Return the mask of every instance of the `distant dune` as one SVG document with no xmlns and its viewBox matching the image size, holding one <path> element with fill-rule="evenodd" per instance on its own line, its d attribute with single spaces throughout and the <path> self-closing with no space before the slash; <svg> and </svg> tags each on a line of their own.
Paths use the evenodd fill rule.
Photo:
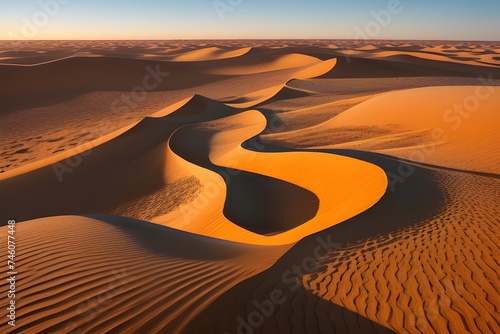
<svg viewBox="0 0 500 334">
<path fill-rule="evenodd" d="M 176 56 L 173 60 L 180 61 L 201 61 L 223 59 L 232 58 L 241 56 L 249 52 L 252 48 L 245 48 L 228 51 L 219 48 L 213 47 L 208 48 L 196 50 L 187 52 Z"/>
</svg>

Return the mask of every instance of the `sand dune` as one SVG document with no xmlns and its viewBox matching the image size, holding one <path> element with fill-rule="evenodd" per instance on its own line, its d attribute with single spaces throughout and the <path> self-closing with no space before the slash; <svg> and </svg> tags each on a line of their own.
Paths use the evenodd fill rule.
<svg viewBox="0 0 500 334">
<path fill-rule="evenodd" d="M 489 64 L 486 60 L 491 60 L 491 56 L 481 53 L 485 50 L 479 49 L 473 51 L 477 54 L 472 54 L 470 52 L 452 52 L 454 53 L 444 52 L 438 48 L 426 48 L 415 51 L 404 51 L 400 50 L 394 51 L 384 51 L 379 49 L 374 46 L 365 46 L 345 53 L 351 55 L 363 55 L 364 58 L 369 58 L 378 59 L 382 58 L 405 59 L 400 56 L 408 56 L 437 62 L 441 62 L 481 66 L 496 68 L 498 67 L 498 63 Z M 370 51 L 365 53 L 364 51 Z"/>
<path fill-rule="evenodd" d="M 432 217 L 441 210 L 443 203 L 441 191 L 435 181 L 435 173 L 428 169 L 414 166 L 415 170 L 413 176 L 402 183 L 393 191 L 386 192 L 381 200 L 371 208 L 357 216 L 302 240 L 283 256 L 268 270 L 237 285 L 223 295 L 198 316 L 190 325 L 187 332 L 196 332 L 202 328 L 214 332 L 234 332 L 238 326 L 238 318 L 247 316 L 257 309 L 254 303 L 269 300 L 272 292 L 276 290 L 283 292 L 286 300 L 270 317 L 265 317 L 262 325 L 255 330 L 262 333 L 290 332 L 295 327 L 314 333 L 327 333 L 335 331 L 343 333 L 389 333 L 394 331 L 376 324 L 376 319 L 369 320 L 358 313 L 346 311 L 333 302 L 328 303 L 304 288 L 303 279 L 312 269 L 308 262 L 318 251 L 320 245 L 320 254 L 335 254 L 337 249 L 341 249 L 366 238 L 373 238 L 406 228 Z M 343 154 L 381 166 L 389 174 L 398 173 L 400 162 L 371 153 L 355 152 L 338 150 L 330 153 Z M 223 314 L 228 318 L 229 322 L 212 322 Z M 348 261 L 349 257 L 343 257 L 342 261 Z M 321 262 L 315 268 L 323 268 Z M 427 195 L 418 197 L 423 193 Z"/>
<path fill-rule="evenodd" d="M 254 92 L 229 100 L 223 102 L 228 105 L 233 107 L 245 109 L 246 108 L 252 108 L 260 104 L 265 103 L 269 103 L 275 101 L 279 101 L 285 99 L 292 99 L 307 96 L 315 92 L 292 88 L 286 85 L 280 85 L 255 92 Z"/>
<path fill-rule="evenodd" d="M 169 145 L 172 151 L 167 158 L 170 173 L 168 177 L 172 179 L 195 175 L 205 187 L 202 191 L 205 195 L 210 194 L 209 206 L 194 202 L 153 221 L 191 232 L 229 240 L 237 240 L 241 242 L 271 244 L 285 244 L 295 242 L 305 235 L 314 233 L 344 220 L 372 206 L 385 192 L 387 181 L 385 177 L 377 167 L 346 158 L 324 155 L 294 153 L 265 154 L 249 151 L 240 147 L 241 143 L 262 131 L 267 123 L 265 119 L 258 111 L 251 111 L 217 121 L 182 128 L 173 134 Z M 320 204 L 317 212 L 313 218 L 301 225 L 282 233 L 266 236 L 253 235 L 233 224 L 221 215 L 225 196 L 225 183 L 232 182 L 231 178 L 225 181 L 222 176 L 207 169 L 212 169 L 225 174 L 240 170 L 255 173 L 285 181 L 310 191 L 319 198 Z M 286 166 L 297 166 L 300 161 L 301 171 L 308 170 L 319 178 L 306 177 L 300 170 L 282 168 Z M 328 172 L 333 169 L 337 171 L 335 176 Z M 272 224 L 283 225 L 281 221 L 276 221 Z M 212 221 L 210 225 L 203 224 L 206 221 Z M 217 170 L 214 165 L 225 168 Z M 192 141 L 193 137 L 199 140 Z M 292 219 L 289 224 L 294 224 Z"/>
<path fill-rule="evenodd" d="M 253 108 L 260 104 L 308 96 L 314 92 L 294 88 L 290 87 L 285 84 L 271 87 L 228 100 L 223 101 L 228 105 L 239 108 Z M 309 79 L 323 75 L 331 71 L 335 66 L 337 61 L 335 58 L 308 66 L 293 74 L 293 79 Z"/>
<path fill-rule="evenodd" d="M 368 239 L 352 245 L 347 245 L 324 257 L 317 272 L 303 278 L 304 286 L 318 296 L 345 307 L 397 332 L 422 333 L 470 332 L 475 333 L 494 333 L 500 330 L 498 319 L 498 291 L 497 286 L 499 267 L 494 255 L 498 252 L 498 213 L 494 202 L 498 197 L 499 179 L 470 175 L 462 173 L 440 171 L 439 176 L 439 185 L 446 195 L 446 205 L 440 213 L 416 226 L 382 236 Z"/>
<path fill-rule="evenodd" d="M 174 58 L 175 61 L 200 61 L 213 60 L 224 59 L 242 56 L 250 51 L 251 47 L 228 51 L 215 47 L 211 47 L 209 48 L 196 50 L 192 51 L 179 55 Z"/>
<path fill-rule="evenodd" d="M 383 136 L 358 145 L 356 143 L 340 145 L 336 147 L 362 148 L 365 144 L 374 146 L 365 149 L 448 167 L 490 173 L 499 173 L 500 157 L 494 152 L 499 143 L 494 124 L 500 120 L 495 108 L 500 102 L 500 96 L 494 87 L 481 87 L 455 87 L 425 88 L 388 94 L 366 102 L 335 118 L 332 122 L 336 128 L 351 127 L 356 132 L 356 127 L 360 127 L 358 131 L 363 131 L 364 127 L 374 126 L 391 134 L 398 133 L 401 137 L 396 141 L 390 139 L 385 143 L 376 140 L 385 140 Z M 404 117 L 397 106 L 404 100 L 412 108 L 406 107 Z M 480 100 L 478 94 L 487 92 L 487 98 Z M 477 102 L 471 108 L 468 101 Z M 419 136 L 414 135 L 418 131 L 423 131 Z M 399 129 L 390 129 L 394 126 Z"/>
<path fill-rule="evenodd" d="M 0 326 L 2 333 L 34 332 L 39 333 L 80 331 L 89 332 L 127 331 L 172 333 L 181 331 L 196 314 L 230 287 L 270 266 L 287 248 L 253 247 L 197 236 L 147 223 L 118 217 L 102 216 L 92 218 L 73 216 L 61 216 L 29 221 L 18 224 L 17 236 L 23 250 L 17 258 L 18 270 L 21 274 L 17 282 L 18 315 L 20 322 L 14 331 L 4 321 Z M 7 282 L 3 273 L 1 287 L 5 290 Z M 8 228 L 1 226 L 4 236 Z M 7 257 L 6 252 L 2 249 L 2 256 Z M 5 308 L 1 313 L 5 317 Z"/>
<path fill-rule="evenodd" d="M 298 130 L 280 135 L 267 135 L 267 141 L 276 138 L 280 142 L 293 146 L 294 139 L 300 147 L 333 148 L 344 148 L 366 150 L 388 154 L 407 159 L 458 169 L 499 174 L 500 157 L 494 150 L 500 143 L 496 134 L 495 124 L 499 121 L 496 107 L 500 102 L 496 87 L 471 87 L 443 87 L 423 88 L 385 94 L 368 100 L 319 125 L 302 130 Z M 403 113 L 401 106 L 404 102 L 406 106 Z M 471 100 L 475 105 L 469 105 Z M 487 97 L 481 100 L 481 96 Z"/>
<path fill-rule="evenodd" d="M 384 58 L 369 57 L 365 58 L 363 54 L 359 52 L 355 54 L 351 54 L 337 53 L 337 64 L 334 71 L 328 73 L 323 77 L 350 78 L 374 78 L 428 76 L 433 76 L 476 77 L 480 76 L 487 77 L 491 76 L 496 79 L 500 78 L 500 70 L 497 65 L 492 67 L 486 66 L 479 66 L 472 65 L 466 62 L 460 63 L 449 61 L 445 59 L 441 60 L 432 59 L 432 57 L 427 57 L 427 59 L 415 57 L 412 55 L 406 55 L 396 52 L 392 55 Z"/>
<path fill-rule="evenodd" d="M 246 63 L 242 65 L 233 66 L 222 69 L 212 69 L 207 71 L 205 73 L 223 75 L 244 75 L 260 73 L 270 71 L 283 70 L 285 69 L 298 68 L 318 63 L 318 59 L 311 56 L 300 54 L 290 54 L 282 56 L 277 59 L 271 59 L 266 62 L 260 62 L 256 64 L 252 64 Z"/>
<path fill-rule="evenodd" d="M 152 221 L 185 230 L 230 240 L 252 243 L 275 244 L 293 243 L 305 235 L 318 231 L 341 221 L 366 209 L 375 203 L 385 191 L 387 180 L 376 167 L 341 157 L 289 155 L 283 157 L 264 154 L 251 159 L 256 153 L 248 151 L 244 154 L 230 153 L 239 157 L 230 156 L 217 163 L 223 167 L 233 168 L 232 164 L 237 163 L 239 169 L 272 177 L 308 189 L 323 201 L 316 216 L 295 229 L 270 237 L 259 236 L 237 227 L 222 215 L 224 205 L 226 186 L 220 176 L 195 165 L 186 164 L 183 157 L 197 148 L 186 146 L 189 141 L 181 140 L 182 145 L 174 144 L 172 153 L 166 149 L 167 139 L 177 127 L 191 122 L 223 117 L 235 113 L 234 109 L 196 95 L 176 111 L 162 118 L 150 118 L 142 121 L 106 144 L 87 148 L 83 165 L 66 175 L 64 181 L 55 188 L 47 186 L 58 176 L 50 164 L 57 161 L 57 156 L 40 162 L 37 166 L 29 165 L 23 169 L 14 170 L 3 175 L 2 192 L 13 192 L 7 201 L 13 207 L 29 203 L 31 218 L 54 214 L 63 206 L 67 212 L 85 213 L 103 209 L 121 213 L 120 202 L 128 207 L 140 197 L 157 198 L 163 193 L 164 187 L 173 184 L 181 178 L 196 177 L 189 182 L 201 182 L 201 189 L 182 193 L 178 200 L 165 207 L 158 217 L 149 217 Z M 237 148 L 245 140 L 257 134 L 266 127 L 266 119 L 259 112 L 249 112 L 221 123 L 219 131 L 238 132 L 243 136 L 218 145 L 231 150 Z M 285 174 L 272 169 L 262 169 L 264 161 L 273 165 L 277 163 L 292 164 L 308 159 L 312 171 L 318 163 L 326 167 L 320 183 L 314 180 Z M 207 188 L 216 185 L 219 201 L 211 197 L 211 205 L 203 210 L 196 209 L 196 219 L 191 227 L 186 226 L 186 208 L 182 205 L 178 210 L 170 211 L 183 204 L 187 206 L 196 192 L 203 195 Z M 83 202 L 74 200 L 73 196 L 80 197 L 84 194 L 76 192 L 82 183 L 99 185 L 102 196 Z M 28 195 L 11 190 L 22 181 L 29 182 L 33 192 Z M 132 175 L 151 174 L 149 182 L 144 183 Z M 240 122 L 243 126 L 249 122 L 246 132 L 231 128 Z M 209 147 L 207 154 L 216 160 L 221 153 L 213 152 Z M 102 161 L 112 159 L 116 164 L 103 168 Z M 361 187 L 350 181 L 349 175 L 364 175 L 355 178 Z M 336 176 L 328 175 L 330 168 L 341 169 Z M 128 192 L 123 186 L 118 190 L 114 185 L 128 183 Z M 207 219 L 214 220 L 209 229 L 203 222 Z M 73 150 L 61 154 L 72 158 Z M 96 168 L 99 168 L 99 178 L 94 178 Z M 171 188 L 182 191 L 182 184 Z M 135 143 L 133 151 L 129 148 L 132 141 Z M 92 196 L 91 187 L 85 196 Z M 226 228 L 221 234 L 219 224 Z M 188 138 L 193 138 L 194 133 L 188 132 Z M 323 188 L 326 180 L 330 188 Z M 93 151 L 86 158 L 88 149 Z M 179 137 L 179 130 L 173 138 Z M 282 226 L 282 221 L 274 223 Z M 200 224 L 205 227 L 199 231 Z M 71 197 L 64 194 L 74 193 Z M 200 139 L 201 144 L 207 139 Z M 134 214 L 129 209 L 128 214 Z M 330 215 L 335 212 L 334 218 Z"/>
<path fill-rule="evenodd" d="M 9 156 L 9 160 L 0 166 L 0 173 L 43 159 L 60 152 L 82 145 L 139 121 L 146 116 L 163 116 L 176 110 L 194 95 L 200 94 L 224 101 L 248 95 L 249 91 L 260 92 L 263 101 L 272 98 L 274 91 L 269 87 L 283 87 L 284 83 L 294 78 L 301 70 L 293 69 L 276 71 L 271 67 L 266 71 L 244 77 L 234 76 L 207 76 L 201 73 L 204 69 L 217 67 L 226 68 L 230 64 L 270 62 L 285 52 L 270 55 L 259 49 L 250 55 L 216 62 L 198 62 L 196 66 L 173 62 L 146 61 L 138 59 L 119 59 L 100 56 L 96 58 L 73 58 L 45 65 L 19 69 L 9 66 L 0 66 L 0 70 L 13 84 L 7 85 L 0 91 L 5 93 L 1 101 L 2 109 L 0 120 L 5 126 L 5 131 L 0 134 L 0 156 Z M 153 90 L 145 93 L 129 92 L 130 89 L 139 90 L 143 89 L 144 77 L 149 76 L 148 65 L 152 72 L 159 66 L 161 71 L 168 71 L 168 76 Z M 30 99 L 19 98 L 27 88 L 37 92 L 30 95 Z M 331 61 L 318 64 L 322 71 L 330 71 Z M 107 73 L 109 78 L 124 78 L 115 82 L 111 79 L 101 81 L 100 76 Z M 76 80 L 69 83 L 65 82 L 68 75 Z M 38 119 L 35 125 L 31 123 L 34 118 Z M 315 75 L 315 65 L 310 75 Z M 206 83 L 201 77 L 208 78 Z M 20 84 L 24 80 L 29 84 Z M 127 91 L 115 91 L 120 88 Z"/>
<path fill-rule="evenodd" d="M 498 218 L 500 160 L 497 135 L 500 76 L 498 42 L 301 40 L 191 41 L 18 41 L 0 41 L 0 158 L 0 197 L 2 201 L 0 224 L 17 219 L 17 327 L 0 324 L 1 333 L 133 333 L 402 333 L 499 333 Z M 8 291 L 5 271 L 0 286 Z M 0 227 L 0 236 L 6 237 L 7 227 Z M 7 257 L 5 246 L 0 255 Z"/>
<path fill-rule="evenodd" d="M 195 95 L 174 105 L 173 105 L 167 109 L 163 110 L 158 113 L 153 115 L 154 118 L 161 117 L 163 122 L 167 119 L 165 116 L 183 121 L 187 118 L 193 118 L 193 121 L 198 122 L 221 118 L 230 115 L 235 114 L 239 111 L 233 107 L 205 97 L 200 95 Z M 147 118 L 145 121 L 157 122 L 157 119 Z"/>
<path fill-rule="evenodd" d="M 333 59 L 326 60 L 308 67 L 296 73 L 294 78 L 299 79 L 307 79 L 315 77 L 324 75 L 327 73 L 331 72 L 334 67 L 335 67 L 337 63 L 337 59 L 333 57 Z"/>
<path fill-rule="evenodd" d="M 293 78 L 308 78 L 324 74 L 333 68 L 334 60 L 322 62 L 313 57 L 299 54 L 280 56 L 262 56 L 258 54 L 250 54 L 245 57 L 236 57 L 236 59 L 224 59 L 219 62 L 198 62 L 196 67 L 189 62 L 161 61 L 138 59 L 106 57 L 71 57 L 39 65 L 26 67 L 4 65 L 0 65 L 0 75 L 10 84 L 1 86 L 0 95 L 2 102 L 1 106 L 3 112 L 10 110 L 48 104 L 66 100 L 85 93 L 100 91 L 129 91 L 137 86 L 143 90 L 150 86 L 152 91 L 165 91 L 186 89 L 223 80 L 222 75 L 231 75 L 256 74 L 289 69 L 298 69 L 292 76 L 285 76 L 282 80 L 286 82 Z M 21 101 L 22 95 L 25 90 L 35 92 L 29 101 Z M 242 73 L 238 69 L 241 63 L 247 64 L 255 62 Z M 68 82 L 67 77 L 77 78 Z"/>
<path fill-rule="evenodd" d="M 290 111 L 278 112 L 274 112 L 267 115 L 272 121 L 273 127 L 266 132 L 259 136 L 265 141 L 284 143 L 288 141 L 307 145 L 307 139 L 303 137 L 308 137 L 316 126 L 321 127 L 322 124 L 354 106 L 373 97 L 372 95 L 345 99 L 339 101 L 329 102 Z M 273 104 L 271 107 L 276 108 Z"/>
<path fill-rule="evenodd" d="M 85 93 L 96 91 L 129 91 L 139 85 L 144 90 L 145 85 L 153 87 L 155 91 L 181 89 L 216 81 L 217 77 L 201 74 L 186 64 L 181 63 L 149 61 L 145 60 L 102 57 L 84 57 L 82 58 L 70 58 L 42 65 L 27 67 L 0 65 L 0 72 L 7 82 L 12 82 L 1 89 L 1 93 L 3 110 L 12 109 L 14 105 L 18 108 L 57 102 Z M 36 92 L 30 101 L 20 102 L 24 90 Z M 68 82 L 68 77 L 77 79 Z M 144 81 L 147 76 L 148 82 Z M 58 92 L 56 97 L 54 92 Z"/>
<path fill-rule="evenodd" d="M 180 126 L 194 122 L 198 122 L 234 114 L 237 110 L 214 101 L 196 95 L 175 112 L 162 118 L 147 118 L 136 124 L 117 131 L 106 136 L 43 160 L 0 174 L 0 192 L 5 195 L 6 204 L 19 211 L 18 219 L 31 219 L 63 213 L 84 213 L 101 212 L 113 209 L 143 196 L 151 196 L 155 193 L 161 193 L 163 188 L 169 182 L 165 178 L 165 161 L 167 141 L 170 135 Z M 30 184 L 30 193 L 15 191 L 19 184 Z M 21 210 L 24 205 L 30 205 L 30 211 Z M 147 182 L 139 176 L 144 174 L 149 175 Z M 99 189 L 99 195 L 95 195 L 95 189 Z M 166 205 L 164 213 L 171 209 Z M 107 164 L 108 159 L 115 163 Z M 75 200 L 84 197 L 85 201 Z M 182 203 L 182 198 L 176 205 Z M 218 112 L 218 116 L 212 112 Z M 190 194 L 185 195 L 190 198 Z"/>
</svg>

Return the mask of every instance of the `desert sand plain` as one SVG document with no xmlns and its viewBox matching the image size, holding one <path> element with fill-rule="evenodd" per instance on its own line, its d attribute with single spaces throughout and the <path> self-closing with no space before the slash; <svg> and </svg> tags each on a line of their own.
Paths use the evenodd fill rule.
<svg viewBox="0 0 500 334">
<path fill-rule="evenodd" d="M 16 219 L 16 327 L 7 325 L 7 270 L 0 272 L 2 333 L 484 333 L 500 333 L 500 135 L 500 44 L 487 42 L 298 40 L 220 41 L 49 41 L 0 43 L 0 198 L 2 205 L 0 225 Z M 0 238 L 7 240 L 8 226 L 1 226 Z M 7 259 L 7 247 L 0 248 L 1 259 Z"/>
</svg>

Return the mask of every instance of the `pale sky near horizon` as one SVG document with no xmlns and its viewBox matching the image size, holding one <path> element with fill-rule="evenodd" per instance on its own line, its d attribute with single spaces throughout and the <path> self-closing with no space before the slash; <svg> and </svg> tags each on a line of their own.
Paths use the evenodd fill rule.
<svg viewBox="0 0 500 334">
<path fill-rule="evenodd" d="M 352 39 L 359 38 L 382 39 L 477 40 L 500 41 L 500 0 L 303 0 L 299 1 L 293 0 L 146 0 L 142 1 L 122 0 L 38 0 L 12 1 L 0 0 L 0 39 L 216 39 Z"/>
</svg>

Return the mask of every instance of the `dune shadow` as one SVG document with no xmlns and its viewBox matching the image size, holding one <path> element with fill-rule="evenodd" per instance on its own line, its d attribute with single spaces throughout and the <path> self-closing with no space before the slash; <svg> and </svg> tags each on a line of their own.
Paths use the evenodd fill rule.
<svg viewBox="0 0 500 334">
<path fill-rule="evenodd" d="M 246 229 L 256 233 L 265 235 L 283 232 L 307 222 L 315 216 L 319 208 L 319 198 L 312 192 L 288 182 L 254 173 L 242 172 L 236 176 L 232 176 L 229 183 L 226 180 L 227 194 L 223 212 L 225 216 L 233 222 Z"/>
<path fill-rule="evenodd" d="M 101 214 L 87 214 L 81 216 L 101 221 L 111 225 L 123 232 L 127 234 L 130 239 L 134 241 L 141 247 L 156 254 L 173 258 L 206 261 L 216 261 L 230 259 L 250 252 L 258 248 L 258 246 L 247 245 L 213 238 L 194 234 L 156 224 L 125 217 Z"/>
<path fill-rule="evenodd" d="M 166 156 L 166 142 L 169 132 L 175 131 L 176 125 L 154 124 L 149 131 L 135 132 L 131 131 L 123 134 L 104 144 L 94 147 L 87 145 L 86 150 L 82 150 L 74 155 L 64 160 L 9 178 L 0 181 L 0 194 L 13 219 L 20 221 L 51 216 L 104 212 L 123 203 L 133 199 L 156 191 L 164 185 L 164 168 Z"/>
<path fill-rule="evenodd" d="M 247 315 L 255 300 L 260 301 L 265 300 L 277 288 L 285 293 L 288 302 L 282 307 L 289 310 L 286 318 L 291 320 L 291 315 L 305 318 L 309 308 L 317 315 L 328 314 L 328 320 L 321 321 L 319 317 L 309 319 L 308 327 L 322 328 L 331 327 L 330 332 L 343 333 L 394 333 L 389 329 L 385 328 L 358 314 L 313 295 L 302 287 L 291 288 L 283 282 L 283 276 L 293 268 L 302 264 L 304 260 L 314 255 L 319 246 L 323 247 L 320 256 L 344 244 L 356 242 L 374 236 L 385 238 L 390 233 L 425 221 L 441 210 L 446 203 L 441 189 L 436 181 L 439 174 L 427 168 L 416 166 L 374 153 L 346 150 L 296 150 L 297 151 L 318 152 L 336 154 L 359 159 L 376 165 L 382 168 L 389 177 L 399 174 L 402 164 L 406 168 L 412 168 L 413 172 L 401 182 L 397 183 L 393 190 L 389 189 L 373 207 L 356 216 L 301 240 L 286 253 L 269 269 L 237 285 L 220 297 L 195 319 L 185 333 L 194 333 L 197 326 L 202 325 L 209 329 L 235 331 L 237 324 L 233 319 Z M 267 143 L 262 143 L 260 152 L 282 152 L 294 150 Z M 209 320 L 223 315 L 231 321 L 227 324 L 212 324 Z M 251 140 L 244 143 L 245 148 L 256 150 L 254 146 L 249 144 Z M 268 327 L 283 325 L 283 321 L 275 321 Z M 255 332 L 273 333 L 273 330 L 259 330 Z M 299 274 L 296 278 L 299 283 L 302 278 Z M 239 309 L 231 305 L 241 305 Z M 266 321 L 272 323 L 274 318 Z"/>
<path fill-rule="evenodd" d="M 436 181 L 438 174 L 428 168 L 415 165 L 410 162 L 400 161 L 392 157 L 376 153 L 352 150 L 338 149 L 293 149 L 270 143 L 255 144 L 260 140 L 255 138 L 247 141 L 242 145 L 247 149 L 264 152 L 288 152 L 292 151 L 326 153 L 340 155 L 364 161 L 378 166 L 384 170 L 389 182 L 389 186 L 385 194 L 373 207 L 362 213 L 330 228 L 336 230 L 332 235 L 337 243 L 353 242 L 366 238 L 387 233 L 399 229 L 407 227 L 430 218 L 440 211 L 445 203 L 443 193 Z"/>
<path fill-rule="evenodd" d="M 58 215 L 74 215 L 90 213 L 102 213 L 135 199 L 146 196 L 165 187 L 165 169 L 168 138 L 179 128 L 187 124 L 222 118 L 234 113 L 236 109 L 200 96 L 194 96 L 183 106 L 171 114 L 160 118 L 145 118 L 129 130 L 108 141 L 97 145 L 85 144 L 71 156 L 66 159 L 6 179 L 0 180 L 0 197 L 4 206 L 9 209 L 9 217 L 5 211 L 0 212 L 0 226 L 5 225 L 8 219 L 15 219 L 19 221 Z"/>
<path fill-rule="evenodd" d="M 438 76 L 447 77 L 472 77 L 476 78 L 481 75 L 487 77 L 491 74 L 493 78 L 500 78 L 500 69 L 463 64 L 451 63 L 440 61 L 428 60 L 406 55 L 392 56 L 385 59 L 371 59 L 356 57 L 348 57 L 338 53 L 337 65 L 330 71 L 319 78 L 376 78 L 399 77 L 434 77 Z"/>
<path fill-rule="evenodd" d="M 321 298 L 299 285 L 289 284 L 284 283 L 281 279 L 282 272 L 272 269 L 246 280 L 226 292 L 193 319 L 182 333 L 187 334 L 202 333 L 270 333 L 352 333 L 378 334 L 395 333 L 391 330 L 369 319 L 343 307 Z M 281 305 L 271 304 L 272 294 L 279 295 Z M 261 320 L 255 323 L 256 315 L 262 316 Z M 222 317 L 227 320 L 214 322 L 213 319 L 219 319 Z M 300 263 L 300 257 L 295 262 Z"/>
<path fill-rule="evenodd" d="M 179 130 L 170 138 L 170 147 L 177 154 L 191 163 L 217 173 L 223 178 L 226 185 L 226 197 L 223 210 L 223 214 L 236 225 L 256 233 L 267 235 L 282 232 L 298 226 L 314 218 L 319 208 L 319 199 L 313 192 L 286 181 L 267 176 L 232 168 L 223 167 L 213 164 L 209 158 L 211 130 L 201 128 L 187 127 Z M 196 138 L 198 139 L 187 142 L 189 138 Z"/>
</svg>

